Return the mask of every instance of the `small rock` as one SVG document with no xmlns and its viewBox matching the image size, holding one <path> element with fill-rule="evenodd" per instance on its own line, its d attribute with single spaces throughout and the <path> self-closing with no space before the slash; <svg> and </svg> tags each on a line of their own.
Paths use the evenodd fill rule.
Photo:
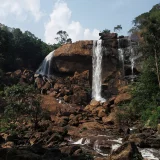
<svg viewBox="0 0 160 160">
<path fill-rule="evenodd" d="M 90 104 L 91 106 L 95 106 L 96 107 L 100 105 L 100 102 L 93 99 L 94 100 L 91 100 Z"/>
<path fill-rule="evenodd" d="M 9 141 L 4 144 L 2 144 L 2 148 L 13 148 L 14 146 L 14 142 Z"/>
</svg>

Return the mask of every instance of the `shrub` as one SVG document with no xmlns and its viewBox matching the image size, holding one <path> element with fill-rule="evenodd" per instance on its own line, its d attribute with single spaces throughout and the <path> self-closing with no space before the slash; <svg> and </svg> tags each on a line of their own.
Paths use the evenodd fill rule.
<svg viewBox="0 0 160 160">
<path fill-rule="evenodd" d="M 14 85 L 11 87 L 6 87 L 4 91 L 4 94 L 7 104 L 4 111 L 4 117 L 9 121 L 14 123 L 20 119 L 22 116 L 24 121 L 26 117 L 31 120 L 34 124 L 34 128 L 37 129 L 38 127 L 38 122 L 42 119 L 44 111 L 42 109 L 40 105 L 41 101 L 40 95 L 39 97 L 36 92 L 36 91 L 32 85 L 24 85 L 16 84 L 18 85 Z"/>
</svg>

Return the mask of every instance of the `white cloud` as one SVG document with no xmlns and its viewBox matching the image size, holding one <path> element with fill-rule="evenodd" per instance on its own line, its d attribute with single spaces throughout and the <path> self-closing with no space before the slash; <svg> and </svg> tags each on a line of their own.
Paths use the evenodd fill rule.
<svg viewBox="0 0 160 160">
<path fill-rule="evenodd" d="M 55 37 L 57 37 L 56 33 L 60 30 L 62 30 L 66 31 L 73 42 L 79 40 L 85 40 L 83 39 L 90 40 L 94 40 L 99 38 L 99 30 L 95 29 L 92 31 L 88 29 L 83 28 L 83 26 L 77 21 L 72 21 L 71 18 L 72 13 L 70 9 L 68 7 L 66 2 L 58 0 L 55 4 L 52 13 L 50 14 L 50 18 L 48 22 L 45 25 L 45 41 L 48 43 L 52 44 L 57 42 L 55 39 Z"/>
<path fill-rule="evenodd" d="M 3 1 L 5 0 L 0 0 L 0 21 L 2 21 L 2 22 L 6 19 L 11 16 L 16 16 L 14 17 L 18 20 L 25 20 L 29 17 L 31 16 L 32 17 L 36 20 L 34 21 L 39 21 L 40 19 L 43 15 L 43 14 L 40 10 L 40 0 L 7 0 Z"/>
</svg>

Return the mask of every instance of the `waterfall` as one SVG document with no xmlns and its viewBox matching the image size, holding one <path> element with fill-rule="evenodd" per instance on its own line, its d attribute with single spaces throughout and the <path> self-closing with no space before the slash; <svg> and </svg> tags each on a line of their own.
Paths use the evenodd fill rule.
<svg viewBox="0 0 160 160">
<path fill-rule="evenodd" d="M 105 99 L 101 97 L 101 90 L 102 80 L 101 76 L 102 66 L 101 68 L 102 60 L 102 40 L 97 40 L 99 41 L 93 41 L 93 52 L 92 61 L 93 71 L 92 86 L 92 98 L 96 100 L 97 101 L 99 101 L 104 102 L 105 100 Z"/>
<path fill-rule="evenodd" d="M 124 73 L 124 53 L 123 49 L 119 48 L 121 49 L 118 49 L 119 59 L 122 63 L 122 72 L 123 76 L 125 76 Z"/>
<path fill-rule="evenodd" d="M 54 53 L 54 51 L 53 51 L 49 53 L 45 58 L 40 66 L 36 72 L 36 74 L 44 75 L 49 77 L 50 76 L 52 75 L 51 63 Z"/>
</svg>

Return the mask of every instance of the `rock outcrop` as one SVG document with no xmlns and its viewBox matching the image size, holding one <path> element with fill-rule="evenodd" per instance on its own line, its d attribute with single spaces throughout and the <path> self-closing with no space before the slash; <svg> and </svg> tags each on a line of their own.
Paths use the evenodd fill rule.
<svg viewBox="0 0 160 160">
<path fill-rule="evenodd" d="M 65 44 L 56 50 L 54 52 L 54 67 L 56 67 L 57 68 L 53 68 L 58 72 L 63 73 L 73 73 L 77 71 L 78 72 L 82 72 L 86 70 L 91 70 L 92 68 L 92 51 L 93 41 L 80 41 L 70 44 Z"/>
<path fill-rule="evenodd" d="M 115 151 L 113 151 L 111 155 L 107 160 L 135 160 L 135 159 L 139 160 L 143 160 L 142 156 L 138 150 L 135 144 L 133 143 L 135 142 L 125 142 L 124 144 Z"/>
<path fill-rule="evenodd" d="M 56 72 L 60 73 L 73 74 L 76 72 L 80 72 L 79 73 L 84 71 L 89 70 L 90 79 L 92 79 L 92 59 L 93 45 L 93 41 L 80 41 L 70 44 L 66 44 L 54 51 L 53 66 L 52 66 Z M 115 76 L 118 70 L 117 68 L 118 64 L 118 58 L 117 45 L 109 45 L 107 44 L 111 44 L 107 42 L 103 44 L 104 49 L 103 50 L 102 72 L 102 81 L 105 82 L 113 78 L 114 77 L 115 79 Z M 110 43 L 116 43 L 117 41 L 115 38 L 113 42 Z M 112 50 L 116 50 L 115 51 L 113 54 Z"/>
</svg>

